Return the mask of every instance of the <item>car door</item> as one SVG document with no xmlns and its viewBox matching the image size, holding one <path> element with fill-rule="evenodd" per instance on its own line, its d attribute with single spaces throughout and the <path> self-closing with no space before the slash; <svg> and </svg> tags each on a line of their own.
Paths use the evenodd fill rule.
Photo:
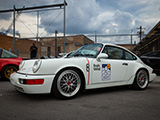
<svg viewBox="0 0 160 120">
<path fill-rule="evenodd" d="M 103 49 L 102 53 L 106 53 L 108 54 L 108 58 L 106 59 L 100 59 L 99 61 L 96 59 L 93 60 L 92 64 L 93 68 L 92 77 L 92 81 L 93 85 L 95 83 L 112 82 L 118 82 L 123 81 L 125 80 L 126 72 L 127 74 L 128 65 L 128 61 L 124 59 L 124 50 L 120 48 L 112 46 L 105 46 L 104 51 Z"/>
</svg>

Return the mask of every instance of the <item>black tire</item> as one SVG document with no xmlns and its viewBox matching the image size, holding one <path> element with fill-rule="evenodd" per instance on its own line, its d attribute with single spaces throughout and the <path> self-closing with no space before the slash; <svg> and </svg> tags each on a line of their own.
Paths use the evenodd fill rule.
<svg viewBox="0 0 160 120">
<path fill-rule="evenodd" d="M 18 70 L 18 66 L 14 65 L 6 65 L 8 66 L 4 66 L 1 71 L 1 74 L 2 80 L 9 80 L 10 79 L 10 75 L 14 72 L 16 72 Z"/>
<path fill-rule="evenodd" d="M 133 88 L 139 90 L 143 90 L 147 88 L 149 82 L 149 78 L 147 72 L 146 71 L 142 69 L 143 70 L 139 70 L 136 75 L 134 82 L 132 86 Z"/>
<path fill-rule="evenodd" d="M 69 69 L 65 70 L 59 73 L 56 77 L 52 86 L 52 93 L 57 97 L 61 99 L 71 99 L 75 97 L 81 90 L 82 86 L 82 83 L 81 78 L 79 72 L 75 70 L 74 70 Z"/>
</svg>

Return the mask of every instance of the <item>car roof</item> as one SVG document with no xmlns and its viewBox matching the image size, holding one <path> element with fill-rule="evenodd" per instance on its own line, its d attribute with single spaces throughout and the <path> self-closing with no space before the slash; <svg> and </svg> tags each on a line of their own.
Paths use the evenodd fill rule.
<svg viewBox="0 0 160 120">
<path fill-rule="evenodd" d="M 120 46 L 115 44 L 109 43 L 92 43 L 95 44 L 99 44 L 106 45 L 113 46 L 122 47 Z M 123 46 L 122 48 L 124 48 Z"/>
<path fill-rule="evenodd" d="M 102 43 L 100 44 L 111 46 L 118 47 L 126 50 L 130 52 L 132 52 L 126 48 L 115 44 L 109 43 Z"/>
</svg>

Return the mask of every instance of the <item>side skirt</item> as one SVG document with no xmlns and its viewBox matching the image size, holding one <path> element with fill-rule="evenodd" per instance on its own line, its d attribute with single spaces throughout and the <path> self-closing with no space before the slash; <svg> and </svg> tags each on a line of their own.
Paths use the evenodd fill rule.
<svg viewBox="0 0 160 120">
<path fill-rule="evenodd" d="M 122 81 L 118 82 L 120 81 L 116 82 L 109 82 L 103 83 L 105 82 L 101 83 L 93 84 L 86 85 L 85 89 L 87 90 L 88 89 L 103 88 L 107 87 L 120 86 L 125 85 L 129 85 L 133 84 L 135 76 L 133 76 L 127 81 Z"/>
</svg>

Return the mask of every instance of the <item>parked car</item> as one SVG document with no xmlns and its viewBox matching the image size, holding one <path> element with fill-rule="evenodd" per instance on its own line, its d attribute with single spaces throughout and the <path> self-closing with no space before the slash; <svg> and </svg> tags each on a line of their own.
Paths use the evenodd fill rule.
<svg viewBox="0 0 160 120">
<path fill-rule="evenodd" d="M 10 74 L 17 71 L 19 67 L 19 65 L 22 60 L 23 59 L 17 56 L 18 55 L 12 54 L 12 53 L 1 48 L 0 49 L 0 75 L 3 80 L 9 80 L 10 76 Z"/>
<path fill-rule="evenodd" d="M 44 59 L 30 60 L 22 61 L 20 65 L 20 70 L 15 73 L 11 74 L 10 81 L 14 85 L 16 89 L 22 92 L 30 94 L 35 94 L 52 93 L 58 97 L 63 99 L 67 99 L 75 97 L 81 90 L 93 89 L 107 87 L 125 85 L 130 85 L 136 89 L 143 90 L 147 88 L 148 84 L 156 78 L 156 74 L 153 73 L 153 69 L 145 64 L 134 54 L 128 50 L 122 47 L 116 45 L 108 44 L 101 44 L 95 43 L 97 44 L 89 44 L 81 47 L 75 51 L 72 52 L 64 57 L 55 59 Z"/>
<path fill-rule="evenodd" d="M 153 68 L 155 73 L 160 74 L 160 51 L 155 51 L 157 52 L 153 52 L 147 53 L 141 56 L 140 57 L 143 62 Z"/>
<path fill-rule="evenodd" d="M 56 57 L 52 56 L 43 56 L 39 59 L 54 59 Z"/>
</svg>

